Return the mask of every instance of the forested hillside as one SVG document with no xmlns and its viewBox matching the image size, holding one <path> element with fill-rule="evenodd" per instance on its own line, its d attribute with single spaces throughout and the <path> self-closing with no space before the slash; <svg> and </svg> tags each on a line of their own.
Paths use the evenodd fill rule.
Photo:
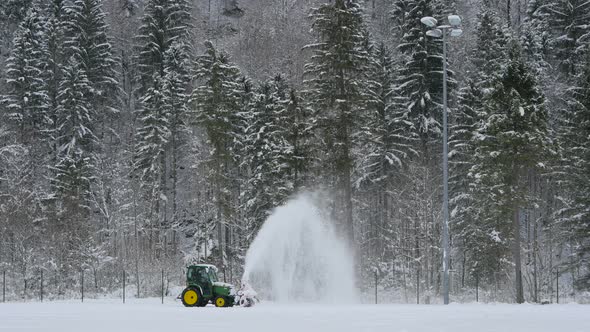
<svg viewBox="0 0 590 332">
<path fill-rule="evenodd" d="M 29 298 L 42 270 L 48 294 L 65 297 L 80 281 L 80 270 L 93 271 L 95 286 L 113 292 L 124 269 L 139 286 L 141 271 L 178 271 L 189 262 L 216 263 L 228 283 L 240 281 L 246 250 L 269 213 L 299 191 L 320 192 L 341 235 L 354 250 L 359 286 L 368 293 L 376 281 L 391 301 L 428 302 L 441 293 L 443 171 L 442 166 L 442 40 L 428 36 L 420 18 L 431 15 L 444 25 L 448 14 L 461 15 L 463 35 L 448 39 L 451 275 L 451 295 L 454 301 L 475 300 L 475 289 L 489 301 L 536 302 L 554 298 L 558 281 L 561 295 L 574 300 L 590 287 L 590 4 L 587 0 L 109 0 L 1 0 L 0 5 L 0 271 L 8 271 L 15 296 Z"/>
</svg>

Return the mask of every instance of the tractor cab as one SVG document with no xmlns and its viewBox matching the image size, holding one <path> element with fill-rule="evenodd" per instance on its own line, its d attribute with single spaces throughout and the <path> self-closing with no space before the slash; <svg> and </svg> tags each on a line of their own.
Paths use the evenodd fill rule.
<svg viewBox="0 0 590 332">
<path fill-rule="evenodd" d="M 203 296 L 211 296 L 212 293 L 213 283 L 218 281 L 217 277 L 216 268 L 204 265 L 194 265 L 187 268 L 187 286 L 196 286 L 201 288 Z"/>
<path fill-rule="evenodd" d="M 190 283 L 191 281 L 195 282 L 199 282 L 199 281 L 203 282 L 207 281 L 214 282 L 218 281 L 217 274 L 217 270 L 214 266 L 206 265 L 192 265 L 187 268 L 187 279 Z"/>
</svg>

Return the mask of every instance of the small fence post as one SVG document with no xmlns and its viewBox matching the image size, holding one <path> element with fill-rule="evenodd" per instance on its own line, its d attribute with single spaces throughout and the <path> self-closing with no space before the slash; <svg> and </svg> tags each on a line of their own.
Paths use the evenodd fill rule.
<svg viewBox="0 0 590 332">
<path fill-rule="evenodd" d="M 137 291 L 136 298 L 139 299 L 140 297 L 140 282 L 142 279 L 140 277 L 140 273 L 138 269 L 136 267 L 136 271 L 137 287 Z"/>
<path fill-rule="evenodd" d="M 43 301 L 43 271 L 41 268 L 40 273 L 40 299 L 42 303 Z"/>
<path fill-rule="evenodd" d="M 6 286 L 6 271 L 3 271 L 3 303 L 5 302 Z"/>
<path fill-rule="evenodd" d="M 378 304 L 378 276 L 376 271 L 374 272 L 375 284 L 375 304 Z"/>
<path fill-rule="evenodd" d="M 84 300 L 84 269 L 82 269 L 81 272 L 81 302 L 85 301 Z"/>
<path fill-rule="evenodd" d="M 556 267 L 556 288 L 557 304 L 559 304 L 559 269 L 560 268 Z"/>
<path fill-rule="evenodd" d="M 477 273 L 475 277 L 476 279 L 476 302 L 479 302 L 478 299 L 479 282 L 479 276 Z"/>
<path fill-rule="evenodd" d="M 126 277 L 125 274 L 125 270 L 123 270 L 123 303 L 125 303 L 125 281 Z"/>
<path fill-rule="evenodd" d="M 161 301 L 163 305 L 164 301 L 164 269 L 162 269 L 161 274 L 162 272 L 161 277 L 162 275 L 161 282 L 162 289 L 161 296 Z"/>
</svg>

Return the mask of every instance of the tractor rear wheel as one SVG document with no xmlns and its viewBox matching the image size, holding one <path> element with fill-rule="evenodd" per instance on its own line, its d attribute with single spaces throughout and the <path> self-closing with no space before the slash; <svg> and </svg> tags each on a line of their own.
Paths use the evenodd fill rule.
<svg viewBox="0 0 590 332">
<path fill-rule="evenodd" d="M 182 302 L 184 306 L 189 307 L 198 306 L 203 302 L 202 295 L 198 289 L 191 287 L 187 287 L 183 292 L 181 296 Z"/>
<path fill-rule="evenodd" d="M 214 301 L 216 307 L 225 307 L 229 305 L 228 301 L 225 297 L 221 296 L 217 296 Z"/>
</svg>

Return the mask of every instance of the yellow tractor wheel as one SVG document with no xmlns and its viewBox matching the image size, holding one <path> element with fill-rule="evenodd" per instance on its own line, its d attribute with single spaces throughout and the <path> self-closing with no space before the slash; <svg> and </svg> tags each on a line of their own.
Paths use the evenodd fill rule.
<svg viewBox="0 0 590 332">
<path fill-rule="evenodd" d="M 226 307 L 228 303 L 228 302 L 224 297 L 220 296 L 219 296 L 215 298 L 215 306 L 218 307 Z"/>
<path fill-rule="evenodd" d="M 183 291 L 182 296 L 182 301 L 184 305 L 185 306 L 190 307 L 198 305 L 201 296 L 200 295 L 198 290 L 194 288 L 187 288 Z"/>
</svg>

